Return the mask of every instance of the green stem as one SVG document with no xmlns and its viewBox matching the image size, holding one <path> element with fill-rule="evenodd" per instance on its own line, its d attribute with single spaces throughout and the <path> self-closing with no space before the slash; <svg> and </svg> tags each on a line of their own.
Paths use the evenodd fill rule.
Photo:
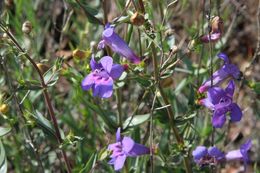
<svg viewBox="0 0 260 173">
<path fill-rule="evenodd" d="M 118 115 L 118 124 L 122 129 L 122 123 L 123 125 L 122 120 L 122 102 L 121 95 L 121 91 L 118 87 L 118 89 L 116 89 L 116 99 L 117 103 Z"/>
<path fill-rule="evenodd" d="M 157 86 L 158 84 L 158 88 L 160 95 L 161 95 L 165 105 L 170 105 L 166 107 L 167 113 L 170 123 L 171 129 L 172 127 L 173 132 L 178 144 L 181 146 L 184 146 L 184 142 L 182 138 L 179 133 L 174 120 L 174 113 L 170 104 L 167 98 L 167 97 L 164 92 L 160 82 L 158 67 L 156 52 L 156 50 L 153 42 L 151 45 L 152 52 L 152 56 L 154 69 L 154 76 Z M 184 157 L 184 164 L 186 171 L 186 173 L 192 173 L 191 166 L 189 159 L 189 155 L 188 157 Z"/>
</svg>

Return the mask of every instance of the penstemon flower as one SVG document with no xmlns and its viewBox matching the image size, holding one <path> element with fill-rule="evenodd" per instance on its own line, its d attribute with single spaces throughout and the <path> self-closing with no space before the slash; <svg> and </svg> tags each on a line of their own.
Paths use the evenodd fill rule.
<svg viewBox="0 0 260 173">
<path fill-rule="evenodd" d="M 237 66 L 233 64 L 230 64 L 230 62 L 226 54 L 222 53 L 219 53 L 217 56 L 223 60 L 224 60 L 224 64 L 220 69 L 213 73 L 212 78 L 213 86 L 217 85 L 224 81 L 226 78 L 231 77 L 236 78 L 234 79 L 239 79 L 240 77 L 240 72 Z M 201 93 L 207 91 L 211 86 L 211 78 L 206 81 L 200 87 L 198 91 Z"/>
<path fill-rule="evenodd" d="M 106 45 L 110 47 L 113 51 L 119 54 L 127 59 L 131 62 L 135 64 L 139 64 L 141 62 L 140 59 L 134 52 L 120 36 L 114 32 L 114 28 L 109 24 L 107 24 L 104 31 L 103 30 L 102 39 L 98 45 L 98 49 L 103 49 L 105 46 Z"/>
<path fill-rule="evenodd" d="M 111 144 L 108 146 L 108 150 L 112 151 L 112 155 L 110 156 L 111 160 L 110 159 L 109 164 L 114 165 L 114 170 L 117 171 L 123 168 L 124 164 L 125 161 L 127 157 L 136 157 L 142 155 L 148 154 L 150 153 L 150 149 L 149 148 L 145 146 L 134 142 L 134 140 L 129 137 L 123 137 L 123 140 L 121 137 L 120 133 L 120 129 L 119 127 L 116 133 L 116 143 Z"/>
<path fill-rule="evenodd" d="M 197 146 L 196 148 L 192 153 L 194 161 L 200 166 L 213 165 L 217 165 L 218 163 L 223 161 L 240 160 L 242 159 L 244 163 L 245 171 L 246 169 L 246 165 L 249 160 L 248 153 L 248 152 L 252 146 L 252 144 L 251 140 L 247 140 L 246 143 L 245 143 L 241 145 L 240 149 L 230 151 L 225 154 L 216 147 L 215 146 L 207 148 L 208 147 L 202 146 Z"/>
<path fill-rule="evenodd" d="M 212 123 L 215 128 L 221 128 L 224 124 L 226 120 L 226 115 L 230 112 L 231 122 L 236 122 L 241 120 L 242 116 L 242 112 L 239 106 L 235 103 L 233 103 L 233 96 L 235 88 L 235 84 L 233 80 L 231 80 L 228 84 L 228 86 L 223 90 L 222 88 L 218 87 L 213 87 L 208 90 L 207 94 L 207 98 L 201 100 L 198 102 L 203 105 L 214 111 L 212 119 Z"/>
<path fill-rule="evenodd" d="M 119 78 L 124 70 L 124 67 L 118 64 L 113 64 L 113 59 L 109 56 L 104 56 L 104 58 L 103 56 L 98 64 L 92 56 L 92 58 L 90 62 L 90 67 L 91 65 L 92 72 L 86 76 L 83 80 L 81 85 L 83 90 L 88 90 L 92 88 L 93 94 L 93 96 L 97 96 L 101 98 L 110 98 L 113 92 L 113 82 L 114 80 Z"/>
</svg>

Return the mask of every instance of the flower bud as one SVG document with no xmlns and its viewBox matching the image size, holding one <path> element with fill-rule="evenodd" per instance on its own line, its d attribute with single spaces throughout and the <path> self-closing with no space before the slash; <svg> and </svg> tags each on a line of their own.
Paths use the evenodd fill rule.
<svg viewBox="0 0 260 173">
<path fill-rule="evenodd" d="M 214 33 L 218 32 L 222 33 L 223 31 L 224 26 L 223 25 L 223 20 L 218 16 L 216 16 L 212 19 L 211 24 L 211 32 Z"/>
<path fill-rule="evenodd" d="M 9 109 L 8 105 L 6 104 L 1 104 L 0 107 L 0 112 L 3 114 L 7 113 Z"/>
<path fill-rule="evenodd" d="M 43 74 L 49 70 L 49 66 L 46 65 L 41 63 L 38 63 L 36 64 L 42 74 Z"/>
<path fill-rule="evenodd" d="M 32 25 L 30 21 L 27 21 L 23 23 L 22 28 L 22 32 L 26 34 L 29 34 L 32 30 Z"/>
<path fill-rule="evenodd" d="M 83 59 L 90 56 L 91 52 L 88 50 L 86 51 L 78 49 L 75 49 L 73 52 L 72 57 L 73 55 L 73 58 L 79 59 Z"/>
<path fill-rule="evenodd" d="M 145 20 L 144 16 L 141 14 L 137 12 L 135 14 L 131 16 L 130 20 L 133 25 L 135 25 L 140 26 L 144 24 Z"/>
</svg>

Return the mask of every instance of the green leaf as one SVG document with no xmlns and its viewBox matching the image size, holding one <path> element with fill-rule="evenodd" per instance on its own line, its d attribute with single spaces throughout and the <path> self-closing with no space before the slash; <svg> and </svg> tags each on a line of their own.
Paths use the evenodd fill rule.
<svg viewBox="0 0 260 173">
<path fill-rule="evenodd" d="M 55 136 L 55 131 L 50 121 L 45 118 L 41 113 L 36 110 L 36 113 L 34 114 L 29 113 L 35 118 L 35 119 L 38 126 L 42 128 L 44 131 L 53 136 Z"/>
<path fill-rule="evenodd" d="M 97 160 L 98 153 L 97 155 L 96 151 L 95 153 L 93 153 L 88 161 L 85 165 L 83 169 L 80 170 L 80 173 L 90 172 L 90 170 L 94 167 Z"/>
<path fill-rule="evenodd" d="M 123 128 L 132 127 L 139 125 L 149 120 L 150 116 L 150 114 L 146 114 L 142 115 L 135 115 L 127 118 L 123 124 Z"/>
<path fill-rule="evenodd" d="M 4 147 L 1 140 L 0 141 L 0 172 L 3 173 L 7 173 L 7 163 L 5 151 Z"/>
<path fill-rule="evenodd" d="M 11 131 L 11 127 L 0 127 L 0 137 L 5 136 L 7 134 Z"/>
</svg>

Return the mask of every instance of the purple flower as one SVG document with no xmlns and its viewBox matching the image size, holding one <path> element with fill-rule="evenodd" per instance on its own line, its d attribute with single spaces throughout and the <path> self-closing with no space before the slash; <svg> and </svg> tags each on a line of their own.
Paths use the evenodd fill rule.
<svg viewBox="0 0 260 173">
<path fill-rule="evenodd" d="M 115 172 L 123 168 L 124 163 L 127 157 L 136 157 L 142 155 L 151 153 L 149 148 L 145 146 L 134 142 L 134 140 L 129 137 L 123 137 L 123 139 L 121 139 L 120 133 L 120 129 L 119 127 L 116 133 L 116 143 L 111 144 L 108 146 L 108 150 L 112 151 L 112 155 L 110 156 L 111 160 L 110 159 L 109 164 L 114 165 Z"/>
<path fill-rule="evenodd" d="M 245 144 L 241 145 L 240 149 L 238 150 L 229 151 L 226 155 L 222 152 L 216 147 L 209 147 L 208 149 L 204 146 L 197 146 L 195 150 L 192 153 L 194 160 L 197 164 L 201 166 L 210 165 L 215 165 L 222 161 L 238 160 L 242 159 L 244 162 L 245 169 L 246 169 L 246 165 L 249 160 L 248 153 L 248 152 L 252 146 L 252 144 L 251 140 L 248 140 Z"/>
<path fill-rule="evenodd" d="M 224 158 L 224 153 L 223 153 L 216 147 L 211 147 L 208 149 L 204 146 L 197 146 L 195 150 L 192 153 L 194 160 L 197 164 L 201 166 L 208 165 L 215 165 Z"/>
<path fill-rule="evenodd" d="M 212 78 L 213 86 L 220 84 L 223 81 L 227 78 L 230 77 L 234 77 L 232 78 L 239 79 L 240 77 L 240 72 L 237 66 L 233 64 L 230 64 L 230 62 L 226 54 L 222 53 L 219 53 L 217 56 L 223 60 L 224 60 L 224 65 L 218 70 L 214 73 L 213 72 Z M 200 87 L 198 91 L 201 93 L 207 91 L 211 86 L 211 78 L 206 81 Z"/>
<path fill-rule="evenodd" d="M 252 142 L 251 140 L 247 140 L 245 144 L 244 142 L 243 146 L 242 144 L 239 150 L 237 150 L 229 151 L 225 156 L 226 160 L 233 160 L 242 159 L 244 163 L 245 168 L 246 170 L 246 166 L 247 162 L 249 162 L 248 152 L 252 146 Z"/>
<path fill-rule="evenodd" d="M 228 84 L 228 86 L 223 90 L 222 88 L 218 87 L 213 87 L 208 90 L 207 94 L 207 98 L 200 100 L 200 104 L 201 104 L 205 106 L 214 111 L 212 119 L 212 123 L 215 128 L 221 128 L 224 124 L 226 120 L 226 116 L 228 112 L 229 114 L 230 112 L 231 122 L 236 122 L 241 120 L 242 116 L 242 112 L 238 105 L 235 103 L 233 103 L 233 99 L 232 99 L 234 92 L 235 88 L 235 84 L 233 80 L 231 80 Z"/>
<path fill-rule="evenodd" d="M 109 56 L 104 56 L 104 58 L 103 56 L 98 64 L 92 56 L 92 58 L 90 62 L 90 67 L 91 65 L 92 72 L 86 76 L 83 80 L 81 85 L 82 85 L 83 90 L 88 90 L 92 88 L 94 98 L 96 96 L 97 96 L 101 98 L 110 98 L 113 92 L 113 80 L 118 79 L 121 75 L 124 70 L 123 66 L 122 66 L 118 64 L 113 64 L 113 59 Z"/>
<path fill-rule="evenodd" d="M 209 35 L 204 35 L 201 37 L 200 38 L 201 41 L 205 43 L 209 43 L 210 41 L 213 42 L 217 41 L 221 36 L 221 33 L 219 32 L 215 32 L 217 33 L 207 34 Z"/>
<path fill-rule="evenodd" d="M 114 28 L 108 24 L 107 24 L 104 31 L 103 30 L 102 39 L 98 45 L 98 49 L 103 49 L 105 46 L 106 45 L 110 47 L 113 51 L 128 59 L 131 62 L 135 64 L 139 64 L 140 63 L 140 59 L 127 44 L 119 35 L 114 32 Z"/>
</svg>

